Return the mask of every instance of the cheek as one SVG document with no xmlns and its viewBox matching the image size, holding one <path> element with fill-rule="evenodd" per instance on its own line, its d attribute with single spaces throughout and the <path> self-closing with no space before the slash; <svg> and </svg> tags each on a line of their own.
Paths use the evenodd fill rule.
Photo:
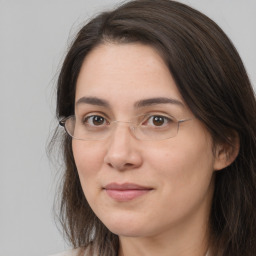
<svg viewBox="0 0 256 256">
<path fill-rule="evenodd" d="M 176 140 L 165 142 L 151 152 L 147 157 L 150 161 L 150 165 L 156 170 L 155 173 L 159 178 L 163 192 L 166 196 L 168 195 L 178 202 L 190 201 L 192 196 L 199 197 L 206 193 L 210 184 L 212 179 L 214 158 L 212 151 L 211 141 L 209 136 L 201 132 L 200 134 L 195 133 L 193 138 L 184 136 Z"/>
<path fill-rule="evenodd" d="M 73 152 L 75 161 L 79 176 L 83 189 L 88 188 L 92 186 L 96 179 L 97 175 L 97 170 L 100 170 L 103 161 L 103 153 L 97 145 L 96 143 L 79 141 L 73 140 L 72 145 Z"/>
<path fill-rule="evenodd" d="M 211 201 L 213 190 L 214 189 L 212 179 L 213 175 L 211 160 L 212 158 L 204 150 L 195 152 L 195 149 L 191 150 L 178 147 L 169 153 L 159 154 L 159 158 L 158 165 L 154 165 L 154 169 L 157 170 L 158 174 L 156 178 L 158 181 L 159 195 L 157 203 L 158 205 L 157 210 L 155 210 L 155 216 L 159 216 L 168 223 L 171 221 L 173 223 L 183 221 L 193 214 L 204 209 L 210 208 L 209 204 Z M 197 153 L 201 154 L 200 158 Z M 164 211 L 160 209 L 165 209 Z"/>
</svg>

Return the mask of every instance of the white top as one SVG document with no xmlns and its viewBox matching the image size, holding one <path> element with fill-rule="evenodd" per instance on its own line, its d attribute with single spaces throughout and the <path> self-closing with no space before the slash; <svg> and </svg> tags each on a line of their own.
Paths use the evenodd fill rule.
<svg viewBox="0 0 256 256">
<path fill-rule="evenodd" d="M 78 249 L 75 249 L 71 250 L 57 254 L 51 255 L 48 256 L 78 256 Z M 205 256 L 210 256 L 209 251 L 208 251 Z M 85 252 L 84 256 L 92 256 L 90 255 L 89 255 Z"/>
</svg>

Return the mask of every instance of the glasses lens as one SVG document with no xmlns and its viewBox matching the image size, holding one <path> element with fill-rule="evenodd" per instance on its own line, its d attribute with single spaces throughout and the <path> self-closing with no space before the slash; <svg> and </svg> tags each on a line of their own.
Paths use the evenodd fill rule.
<svg viewBox="0 0 256 256">
<path fill-rule="evenodd" d="M 179 121 L 172 117 L 163 116 L 159 115 L 143 115 L 134 118 L 132 122 L 113 121 L 108 123 L 104 122 L 99 122 L 99 120 L 93 119 L 89 121 L 88 120 L 84 121 L 83 119 L 76 119 L 75 116 L 71 116 L 65 120 L 65 127 L 66 131 L 69 135 L 75 139 L 82 140 L 103 140 L 110 136 L 112 132 L 114 132 L 116 126 L 122 123 L 127 130 L 127 125 L 129 126 L 131 131 L 136 138 L 140 140 L 162 140 L 174 137 L 177 135 L 179 126 Z"/>
<path fill-rule="evenodd" d="M 96 124 L 94 121 L 93 125 L 89 124 L 82 119 L 77 118 L 77 120 L 75 116 L 71 116 L 65 120 L 65 127 L 66 131 L 69 135 L 75 139 L 82 140 L 102 140 L 106 138 L 109 135 L 110 131 L 110 125 L 108 126 L 104 125 L 100 125 L 102 124 L 97 120 Z"/>
<path fill-rule="evenodd" d="M 172 120 L 172 121 L 164 123 L 156 122 L 151 124 L 145 125 L 141 125 L 137 126 L 134 130 L 134 134 L 136 137 L 137 138 L 141 140 L 162 140 L 174 137 L 177 135 L 178 129 L 178 123 L 176 120 Z"/>
<path fill-rule="evenodd" d="M 75 117 L 73 116 L 71 116 L 65 120 L 65 129 L 68 134 L 72 137 L 74 136 L 75 121 Z"/>
</svg>

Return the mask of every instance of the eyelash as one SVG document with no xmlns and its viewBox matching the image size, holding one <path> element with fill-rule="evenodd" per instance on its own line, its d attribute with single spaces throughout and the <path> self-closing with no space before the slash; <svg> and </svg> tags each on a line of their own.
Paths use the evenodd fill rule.
<svg viewBox="0 0 256 256">
<path fill-rule="evenodd" d="M 83 118 L 82 123 L 84 124 L 88 124 L 89 122 L 88 123 L 89 120 L 94 118 L 97 117 L 104 119 L 104 122 L 108 121 L 106 120 L 108 119 L 100 115 L 95 115 L 97 114 L 93 115 L 90 115 Z M 108 123 L 110 123 L 109 121 Z M 91 126 L 93 126 L 92 124 Z"/>
<path fill-rule="evenodd" d="M 110 123 L 107 119 L 107 118 L 101 115 L 94 114 L 94 115 L 85 116 L 82 121 L 82 123 L 86 125 L 86 124 L 91 126 L 93 127 L 105 125 L 106 122 L 108 126 Z M 150 122 L 150 119 L 158 117 L 159 119 L 155 121 L 157 121 L 162 118 L 164 119 L 164 125 L 152 125 L 150 126 L 157 127 L 162 127 L 167 124 L 173 122 L 173 120 L 171 116 L 168 116 L 160 114 L 148 114 L 144 116 L 144 118 L 142 118 L 142 122 L 139 122 L 140 125 L 144 125 L 146 123 Z M 91 119 L 93 123 L 93 118 L 97 118 L 96 117 L 101 119 L 104 123 L 99 125 L 94 125 L 89 123 Z M 148 118 L 145 119 L 145 117 L 146 117 Z"/>
<path fill-rule="evenodd" d="M 151 115 L 144 121 L 148 123 L 149 123 L 151 119 L 152 122 L 162 120 L 160 119 L 164 119 L 164 123 L 163 125 L 159 125 L 162 127 L 173 121 L 171 118 L 163 115 Z M 153 125 L 151 126 L 158 127 L 158 125 L 157 125 Z M 154 120 L 152 119 L 157 118 L 159 119 Z"/>
</svg>

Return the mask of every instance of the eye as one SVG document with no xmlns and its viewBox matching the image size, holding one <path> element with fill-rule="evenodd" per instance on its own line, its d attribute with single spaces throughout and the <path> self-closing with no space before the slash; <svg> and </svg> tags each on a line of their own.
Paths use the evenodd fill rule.
<svg viewBox="0 0 256 256">
<path fill-rule="evenodd" d="M 90 125 L 91 126 L 102 126 L 107 124 L 107 120 L 103 117 L 99 115 L 90 115 L 92 116 L 88 116 L 84 118 L 83 123 L 86 124 Z"/>
<path fill-rule="evenodd" d="M 143 125 L 147 125 L 157 127 L 163 127 L 167 125 L 172 122 L 174 121 L 170 118 L 165 116 L 159 115 L 152 115 L 147 118 L 145 122 L 143 122 Z"/>
</svg>

